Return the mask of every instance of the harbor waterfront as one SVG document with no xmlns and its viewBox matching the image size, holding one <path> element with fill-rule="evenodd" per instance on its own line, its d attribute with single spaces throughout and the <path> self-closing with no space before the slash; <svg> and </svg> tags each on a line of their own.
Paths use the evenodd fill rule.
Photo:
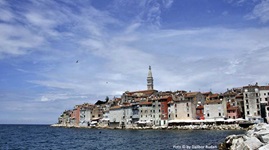
<svg viewBox="0 0 269 150">
<path fill-rule="evenodd" d="M 121 97 L 115 97 L 111 99 L 107 96 L 104 101 L 100 100 L 93 104 L 91 103 L 76 104 L 73 109 L 64 110 L 58 118 L 58 122 L 56 126 L 79 127 L 122 128 L 130 129 L 151 128 L 185 128 L 185 125 L 190 125 L 197 129 L 217 129 L 223 126 L 225 130 L 236 129 L 240 129 L 237 124 L 245 123 L 250 125 L 256 123 L 261 123 L 266 122 L 269 118 L 269 108 L 268 104 L 269 92 L 269 85 L 261 86 L 256 83 L 254 85 L 250 85 L 229 89 L 223 93 L 213 93 L 210 91 L 207 92 L 178 90 L 176 91 L 159 91 L 154 88 L 152 69 L 149 65 L 147 80 L 147 90 L 131 91 L 127 91 L 122 94 Z"/>
<path fill-rule="evenodd" d="M 218 145 L 228 136 L 234 134 L 242 134 L 246 132 L 243 130 L 122 130 L 100 129 L 94 128 L 90 129 L 80 128 L 56 128 L 49 125 L 0 125 L 0 149 L 6 150 L 13 149 L 78 149 L 116 149 L 175 149 L 189 149 L 187 148 L 196 149 L 218 149 Z"/>
</svg>

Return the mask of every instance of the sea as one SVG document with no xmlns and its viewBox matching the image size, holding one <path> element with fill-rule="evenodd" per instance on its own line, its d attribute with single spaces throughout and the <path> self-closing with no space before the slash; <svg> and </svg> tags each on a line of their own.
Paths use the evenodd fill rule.
<svg viewBox="0 0 269 150">
<path fill-rule="evenodd" d="M 134 130 L 100 129 L 70 128 L 51 127 L 48 125 L 0 125 L 0 149 L 3 150 L 54 150 L 122 150 L 141 150 L 139 149 L 148 150 L 163 150 L 172 149 L 176 150 L 195 149 L 218 149 L 218 145 L 225 140 L 226 136 L 234 134 L 242 134 L 246 131 L 240 130 L 235 131 L 233 130 L 182 130 Z"/>
</svg>

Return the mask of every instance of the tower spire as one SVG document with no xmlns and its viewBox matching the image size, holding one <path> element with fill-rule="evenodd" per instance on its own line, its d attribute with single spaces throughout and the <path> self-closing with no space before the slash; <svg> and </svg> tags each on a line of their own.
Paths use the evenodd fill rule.
<svg viewBox="0 0 269 150">
<path fill-rule="evenodd" d="M 153 78 L 151 68 L 151 66 L 149 66 L 149 68 L 147 80 L 147 89 L 149 90 L 153 90 Z"/>
</svg>

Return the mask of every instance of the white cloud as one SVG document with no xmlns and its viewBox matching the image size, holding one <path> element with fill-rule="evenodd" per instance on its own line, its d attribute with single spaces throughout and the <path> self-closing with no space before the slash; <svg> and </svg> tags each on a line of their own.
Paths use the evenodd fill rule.
<svg viewBox="0 0 269 150">
<path fill-rule="evenodd" d="M 267 23 L 269 20 L 269 0 L 262 0 L 261 3 L 257 4 L 254 8 L 251 14 L 249 14 L 244 17 L 247 19 L 258 19 L 263 23 Z"/>
<path fill-rule="evenodd" d="M 10 55 L 20 55 L 24 54 L 31 49 L 41 45 L 42 44 L 44 39 L 43 38 L 24 28 L 19 26 L 3 24 L 0 24 L 0 44 L 1 42 L 0 49 L 0 57 L 5 57 L 3 56 L 7 54 Z"/>
</svg>

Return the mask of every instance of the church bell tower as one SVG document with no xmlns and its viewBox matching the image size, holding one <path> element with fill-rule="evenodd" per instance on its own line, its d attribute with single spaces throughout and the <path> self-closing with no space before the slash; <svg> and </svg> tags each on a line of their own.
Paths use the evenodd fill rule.
<svg viewBox="0 0 269 150">
<path fill-rule="evenodd" d="M 149 90 L 153 90 L 153 78 L 151 68 L 151 66 L 149 66 L 149 70 L 147 78 L 147 89 Z"/>
</svg>

